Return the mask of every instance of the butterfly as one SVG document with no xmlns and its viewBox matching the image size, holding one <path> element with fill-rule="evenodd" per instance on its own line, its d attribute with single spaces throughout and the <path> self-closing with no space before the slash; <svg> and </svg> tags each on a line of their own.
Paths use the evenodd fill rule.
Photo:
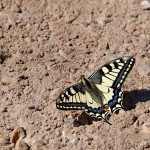
<svg viewBox="0 0 150 150">
<path fill-rule="evenodd" d="M 86 78 L 83 74 L 81 77 L 81 82 L 66 89 L 60 94 L 56 101 L 56 106 L 58 109 L 65 110 L 84 110 L 89 116 L 94 117 L 99 119 L 103 119 L 108 123 L 110 124 L 107 118 L 110 114 L 115 112 L 120 109 L 124 109 L 122 104 L 123 100 L 123 92 L 121 91 L 121 87 L 126 78 L 128 74 L 132 68 L 135 62 L 135 58 L 127 56 L 123 56 L 125 57 L 121 57 L 109 62 L 96 71 L 88 78 Z"/>
</svg>

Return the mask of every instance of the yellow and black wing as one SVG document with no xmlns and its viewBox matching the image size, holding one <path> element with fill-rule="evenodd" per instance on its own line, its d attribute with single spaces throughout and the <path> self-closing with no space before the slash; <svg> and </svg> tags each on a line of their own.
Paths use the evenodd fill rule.
<svg viewBox="0 0 150 150">
<path fill-rule="evenodd" d="M 83 85 L 82 87 L 82 83 L 81 83 L 74 85 L 66 89 L 61 93 L 57 99 L 56 103 L 56 107 L 59 109 L 64 110 L 79 110 L 84 109 L 86 104 L 85 91 Z"/>
<path fill-rule="evenodd" d="M 135 62 L 135 59 L 133 57 L 125 56 L 126 57 L 121 57 L 109 62 L 93 73 L 89 78 L 91 80 L 96 84 L 102 84 L 102 85 L 116 89 L 117 88 L 119 89 L 122 85 L 125 80 L 126 77 L 132 68 Z"/>
<path fill-rule="evenodd" d="M 81 83 L 80 83 L 68 88 L 62 92 L 58 98 L 57 97 L 56 105 L 58 109 L 69 110 L 74 110 L 83 109 L 91 116 L 98 118 L 102 118 L 108 122 L 107 119 L 108 114 L 115 112 L 117 110 L 122 108 L 122 104 L 123 96 L 121 89 L 121 87 L 126 77 L 132 68 L 134 64 L 135 60 L 133 57 L 122 57 L 114 60 L 106 64 L 96 71 L 87 79 L 82 76 L 81 79 Z"/>
<path fill-rule="evenodd" d="M 111 112 L 114 112 L 118 110 L 118 109 L 122 109 L 122 106 L 123 94 L 121 90 L 121 87 L 126 78 L 128 74 L 132 68 L 135 62 L 135 59 L 132 57 L 125 56 L 125 57 L 118 58 L 106 64 L 91 75 L 89 78 L 103 94 L 106 103 L 104 104 L 110 106 L 111 110 Z"/>
</svg>

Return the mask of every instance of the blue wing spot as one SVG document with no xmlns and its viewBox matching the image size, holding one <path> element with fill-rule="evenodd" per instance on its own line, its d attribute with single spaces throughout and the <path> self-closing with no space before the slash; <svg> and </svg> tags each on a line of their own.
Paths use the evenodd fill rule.
<svg viewBox="0 0 150 150">
<path fill-rule="evenodd" d="M 90 112 L 102 114 L 104 111 L 105 110 L 101 107 L 97 109 L 94 109 L 90 107 L 86 109 Z"/>
<path fill-rule="evenodd" d="M 98 109 L 94 109 L 90 107 L 86 109 L 90 112 L 102 114 L 104 111 L 102 107 L 101 107 Z"/>
<path fill-rule="evenodd" d="M 112 100 L 108 102 L 108 105 L 111 107 L 115 106 L 118 102 L 117 100 L 118 100 L 119 95 L 118 95 L 120 90 L 119 89 L 115 89 L 117 90 L 114 90 L 114 96 Z"/>
</svg>

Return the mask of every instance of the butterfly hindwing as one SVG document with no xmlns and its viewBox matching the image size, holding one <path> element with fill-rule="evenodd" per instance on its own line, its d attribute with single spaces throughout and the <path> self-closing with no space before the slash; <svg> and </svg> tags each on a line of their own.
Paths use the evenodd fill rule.
<svg viewBox="0 0 150 150">
<path fill-rule="evenodd" d="M 103 92 L 104 100 L 106 105 L 110 106 L 110 112 L 114 113 L 116 111 L 123 108 L 122 104 L 123 98 L 123 94 L 121 90 L 122 89 L 115 89 L 108 87 L 98 84 L 96 84 L 96 87 Z"/>
</svg>

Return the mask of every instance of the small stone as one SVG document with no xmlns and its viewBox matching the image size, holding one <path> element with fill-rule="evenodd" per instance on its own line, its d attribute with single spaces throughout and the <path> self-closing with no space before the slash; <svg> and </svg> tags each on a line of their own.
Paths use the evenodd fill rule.
<svg viewBox="0 0 150 150">
<path fill-rule="evenodd" d="M 29 82 L 25 82 L 26 86 L 24 85 L 25 86 L 24 90 L 24 94 L 28 94 L 32 92 L 33 88 L 32 90 L 31 86 L 28 86 Z M 31 105 L 31 107 L 32 107 L 32 106 Z"/>
<path fill-rule="evenodd" d="M 61 136 L 61 132 L 60 129 L 56 128 L 58 129 L 55 129 L 55 134 L 57 137 Z"/>
<path fill-rule="evenodd" d="M 1 150 L 11 150 L 15 148 L 14 144 L 12 144 L 14 143 L 10 144 L 7 146 L 2 146 Z"/>
<path fill-rule="evenodd" d="M 23 139 L 21 139 L 17 141 L 15 148 L 17 150 L 29 150 L 29 148 L 27 144 L 25 143 Z"/>
<path fill-rule="evenodd" d="M 127 32 L 131 34 L 135 32 L 136 30 L 136 24 L 131 24 L 133 25 L 130 25 L 126 28 Z"/>
<path fill-rule="evenodd" d="M 128 37 L 124 39 L 124 43 L 132 43 L 132 41 L 131 37 Z"/>
<path fill-rule="evenodd" d="M 132 125 L 133 125 L 138 118 L 137 116 L 133 115 L 132 115 L 129 122 L 131 126 Z"/>
<path fill-rule="evenodd" d="M 70 71 L 73 75 L 74 74 L 76 73 L 76 69 L 71 68 Z"/>
<path fill-rule="evenodd" d="M 16 128 L 12 133 L 11 137 L 10 138 L 11 143 L 16 143 L 19 138 L 18 134 L 18 130 Z"/>
<path fill-rule="evenodd" d="M 80 135 L 74 134 L 73 137 L 72 143 L 76 145 L 81 138 L 80 139 Z"/>
<path fill-rule="evenodd" d="M 150 113 L 150 110 L 148 109 L 147 109 L 143 112 L 146 113 Z"/>
<path fill-rule="evenodd" d="M 3 146 L 2 145 L 1 150 L 13 150 L 8 146 Z"/>
<path fill-rule="evenodd" d="M 27 37 L 23 40 L 28 44 L 30 44 L 32 41 L 33 40 L 29 37 Z"/>
<path fill-rule="evenodd" d="M 65 22 L 69 24 L 76 20 L 79 15 L 79 12 L 77 11 L 73 11 L 68 13 L 68 11 L 65 11 L 64 15 L 65 13 Z"/>
<path fill-rule="evenodd" d="M 96 20 L 98 24 L 102 27 L 104 27 L 106 25 L 107 21 L 107 19 L 105 15 L 101 15 L 103 16 L 98 17 Z"/>
<path fill-rule="evenodd" d="M 145 133 L 149 133 L 150 135 L 150 122 L 146 122 L 148 123 L 144 123 L 142 127 L 142 131 Z"/>
<path fill-rule="evenodd" d="M 139 127 L 139 120 L 136 120 L 134 124 L 134 127 Z"/>
<path fill-rule="evenodd" d="M 73 124 L 74 122 L 74 118 L 71 118 L 67 117 L 69 118 L 64 118 L 64 122 L 67 123 Z"/>
<path fill-rule="evenodd" d="M 0 112 L 7 112 L 7 107 L 2 107 L 4 108 L 0 109 Z"/>
<path fill-rule="evenodd" d="M 143 10 L 150 10 L 150 4 L 147 0 L 143 0 L 140 4 L 140 6 L 141 6 Z"/>
<path fill-rule="evenodd" d="M 138 18 L 138 16 L 137 12 L 133 11 L 134 12 L 131 12 L 130 16 L 134 18 Z"/>
<path fill-rule="evenodd" d="M 139 4 L 139 0 L 131 0 L 129 1 L 130 5 L 138 5 Z"/>
<path fill-rule="evenodd" d="M 139 30 L 135 30 L 135 33 L 134 31 L 133 35 L 138 37 L 139 35 L 140 37 L 141 31 Z"/>
<path fill-rule="evenodd" d="M 35 109 L 35 106 L 34 105 L 30 105 L 29 107 L 28 105 L 28 109 L 33 110 L 31 109 Z"/>
<path fill-rule="evenodd" d="M 32 145 L 32 150 L 37 150 L 42 148 L 44 144 L 44 143 L 41 138 L 41 141 L 35 141 Z"/>
<path fill-rule="evenodd" d="M 147 141 L 142 141 L 140 145 L 140 149 L 143 150 L 146 148 L 149 148 L 150 147 L 150 143 Z"/>
<path fill-rule="evenodd" d="M 5 143 L 5 138 L 1 137 L 0 138 L 0 145 L 4 145 Z"/>
<path fill-rule="evenodd" d="M 107 5 L 111 2 L 108 0 L 102 0 L 102 4 L 105 5 Z"/>
<path fill-rule="evenodd" d="M 86 140 L 88 143 L 88 145 L 91 145 L 93 140 L 93 138 L 91 137 L 87 137 L 87 140 Z"/>
<path fill-rule="evenodd" d="M 50 98 L 53 100 L 57 98 L 58 94 L 58 92 L 61 90 L 58 88 L 55 89 L 50 91 Z"/>
<path fill-rule="evenodd" d="M 22 3 L 22 0 L 15 0 L 15 2 L 19 7 Z"/>
<path fill-rule="evenodd" d="M 77 137 L 76 139 L 75 137 L 72 141 L 73 144 L 76 145 L 77 145 L 78 141 Z"/>
<path fill-rule="evenodd" d="M 150 75 L 150 64 L 146 64 L 141 66 L 138 68 L 138 71 L 141 76 L 146 76 Z"/>
<path fill-rule="evenodd" d="M 25 132 L 24 128 L 20 127 L 18 127 L 14 129 L 10 136 L 10 142 L 16 144 L 16 143 L 20 137 L 21 139 L 25 137 Z"/>
<path fill-rule="evenodd" d="M 10 83 L 10 78 L 8 77 L 3 77 L 2 80 L 1 80 L 3 85 L 9 85 Z"/>
<path fill-rule="evenodd" d="M 66 144 L 69 140 L 67 137 L 63 137 L 65 138 L 62 138 L 62 143 Z"/>
<path fill-rule="evenodd" d="M 17 5 L 13 5 L 12 10 L 13 14 L 14 12 L 18 13 L 21 13 L 22 12 L 20 7 Z"/>
</svg>

